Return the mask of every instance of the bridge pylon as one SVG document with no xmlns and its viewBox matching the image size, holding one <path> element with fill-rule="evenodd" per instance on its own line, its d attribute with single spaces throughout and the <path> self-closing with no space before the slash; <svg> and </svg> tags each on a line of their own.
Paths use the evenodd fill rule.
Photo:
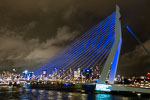
<svg viewBox="0 0 150 100">
<path fill-rule="evenodd" d="M 116 5 L 116 14 L 115 29 L 115 40 L 110 52 L 107 58 L 102 71 L 100 76 L 99 81 L 98 83 L 103 84 L 105 84 L 105 82 L 109 72 L 110 72 L 109 77 L 108 83 L 111 84 L 115 83 L 114 82 L 115 77 L 118 63 L 118 61 L 120 53 L 122 41 L 121 28 L 120 16 L 119 7 L 120 6 Z"/>
</svg>

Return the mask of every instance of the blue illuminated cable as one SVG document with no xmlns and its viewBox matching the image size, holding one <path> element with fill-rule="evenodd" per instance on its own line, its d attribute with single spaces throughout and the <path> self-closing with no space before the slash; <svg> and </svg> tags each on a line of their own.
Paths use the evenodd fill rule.
<svg viewBox="0 0 150 100">
<path fill-rule="evenodd" d="M 111 43 L 112 45 L 114 42 L 114 38 Z M 106 49 L 111 48 L 109 47 L 107 48 L 106 46 Z M 111 45 L 111 47 L 112 47 L 112 46 Z"/>
<path fill-rule="evenodd" d="M 96 29 L 93 28 L 92 27 L 92 31 L 91 31 L 86 32 L 91 34 L 89 35 L 93 35 L 93 29 L 95 31 L 96 30 L 96 32 L 98 28 L 99 29 L 101 27 L 102 27 L 103 23 L 102 26 L 101 24 L 100 27 L 99 27 Z M 77 39 L 79 42 L 81 41 Z M 104 23 L 104 24 L 108 24 L 106 23 Z M 111 20 L 110 18 L 109 20 Z M 87 33 L 87 35 L 88 35 L 88 34 Z M 85 38 L 84 39 L 85 41 Z M 77 46 L 77 43 L 76 44 Z"/>
<path fill-rule="evenodd" d="M 102 21 L 101 23 L 100 21 L 100 24 L 105 24 L 105 21 L 107 21 L 107 19 L 106 17 L 106 20 Z M 97 25 L 91 29 L 91 30 L 94 29 L 94 31 L 96 26 L 96 28 L 100 25 L 98 23 Z M 89 31 L 85 33 L 87 33 L 90 32 L 91 34 L 91 31 L 89 29 Z M 110 17 L 111 18 L 110 15 L 108 18 Z M 112 20 L 110 19 L 108 19 L 108 20 Z M 76 41 L 75 43 L 77 44 Z M 113 13 L 112 15 L 114 15 Z M 87 35 L 89 34 L 85 34 Z M 104 23 L 102 23 L 102 22 L 103 22 Z M 78 42 L 78 39 L 77 40 Z"/>
<path fill-rule="evenodd" d="M 94 67 L 95 64 L 96 66 L 97 62 L 101 60 L 101 62 L 100 63 L 104 61 L 104 60 L 108 55 L 110 51 L 110 49 L 106 49 L 108 50 L 105 50 L 103 54 L 99 57 L 100 58 L 95 60 L 97 60 L 93 65 L 92 67 L 89 67 L 92 68 Z M 80 69 L 82 70 L 81 74 L 82 73 L 84 72 L 88 69 L 90 68 L 88 67 Z M 111 46 L 110 47 L 111 49 Z"/>
<path fill-rule="evenodd" d="M 86 57 L 85 56 L 85 58 L 86 58 Z M 79 63 L 80 63 L 80 62 L 79 61 Z M 74 64 L 74 66 L 75 66 L 75 65 Z"/>
<path fill-rule="evenodd" d="M 143 48 L 148 55 L 150 56 L 150 52 L 149 51 L 140 40 L 138 37 L 137 39 L 137 37 L 129 27 L 128 24 L 126 27 L 128 30 L 139 43 Z"/>
<path fill-rule="evenodd" d="M 113 14 L 112 13 L 112 15 L 113 15 Z"/>
<path fill-rule="evenodd" d="M 91 65 L 92 64 L 87 64 L 89 65 L 85 68 L 88 69 Z M 106 49 L 107 52 L 105 53 L 108 54 L 108 53 L 110 50 L 111 49 L 107 50 L 109 49 Z M 103 55 L 104 57 L 103 53 L 102 55 L 103 56 L 99 58 L 101 58 L 103 57 L 103 59 L 105 59 L 105 56 L 104 58 Z M 112 44 L 110 44 L 109 48 L 113 47 L 112 46 Z M 95 58 L 96 60 L 99 56 L 98 56 Z M 108 55 L 104 55 L 106 56 Z M 94 63 L 94 60 L 93 61 Z M 103 60 L 102 59 L 102 61 L 103 61 Z"/>
<path fill-rule="evenodd" d="M 107 48 L 106 46 L 106 50 L 109 48 L 111 48 L 114 42 L 114 39 L 110 41 L 113 41 L 109 44 L 111 44 L 111 46 Z M 89 63 L 88 65 L 87 69 L 89 67 Z M 100 60 L 102 57 L 99 57 Z M 97 63 L 96 61 L 95 64 Z M 103 57 L 103 54 L 102 55 Z M 95 60 L 96 60 L 96 59 L 95 58 Z"/>
<path fill-rule="evenodd" d="M 89 60 L 88 63 L 83 66 L 79 68 L 82 70 L 83 69 L 85 65 L 88 65 L 88 67 L 92 65 L 91 64 L 96 60 L 93 60 L 93 58 L 92 59 L 93 61 L 89 64 Z M 100 55 L 99 56 L 95 55 L 94 57 L 96 56 L 99 57 Z M 73 70 L 72 72 L 76 70 L 77 69 Z M 94 59 L 98 59 L 96 58 L 94 58 Z M 71 72 L 71 74 L 72 74 L 72 73 Z"/>
<path fill-rule="evenodd" d="M 77 67 L 80 68 L 81 71 L 83 69 L 82 66 L 84 66 L 87 65 L 87 63 L 84 64 L 82 64 L 82 66 L 81 65 Z M 74 70 L 67 76 L 66 79 L 68 76 L 71 76 L 71 75 L 75 70 L 77 70 L 77 68 L 71 69 Z M 104 53 L 107 51 L 104 51 Z M 81 67 L 80 67 L 81 66 Z"/>
<path fill-rule="evenodd" d="M 103 62 L 104 60 L 108 55 L 111 50 L 110 48 L 109 51 L 105 56 L 104 56 L 102 60 L 101 59 L 102 58 L 100 58 L 96 61 L 92 67 L 92 68 L 101 60 L 101 61 L 98 65 L 100 66 Z M 115 38 L 115 37 L 114 36 L 114 38 Z M 115 42 L 115 39 L 114 40 Z M 113 44 L 112 45 L 113 47 Z M 112 48 L 112 47 L 111 46 L 111 48 Z"/>
<path fill-rule="evenodd" d="M 116 12 L 113 13 L 102 21 L 102 22 L 99 23 L 88 31 L 80 36 L 79 38 L 83 38 L 87 35 L 89 34 L 86 34 L 90 32 L 92 34 L 91 32 L 97 28 L 99 28 L 100 25 L 102 27 L 103 24 L 107 24 L 104 22 L 108 22 L 107 21 L 112 19 L 115 14 L 116 16 Z M 71 45 L 68 46 L 71 46 L 77 43 L 75 42 L 78 41 L 79 41 L 78 38 L 74 41 L 73 42 Z M 68 49 L 68 48 L 67 47 L 67 49 Z"/>
<path fill-rule="evenodd" d="M 89 54 L 87 51 L 88 55 L 90 55 L 92 54 L 92 52 Z M 81 59 L 83 59 L 82 57 Z M 79 58 L 78 60 L 80 60 Z"/>
<path fill-rule="evenodd" d="M 101 65 L 104 60 L 108 55 L 111 50 L 111 49 L 108 49 L 108 51 L 106 55 L 103 55 L 105 56 L 98 59 L 97 60 L 92 67 L 93 68 L 100 60 L 101 62 L 97 65 Z M 110 47 L 112 48 L 112 46 Z M 103 59 L 102 60 L 102 58 L 103 58 Z"/>
<path fill-rule="evenodd" d="M 78 69 L 74 69 L 67 77 L 64 77 L 66 78 L 72 75 L 71 74 L 73 74 L 74 71 Z M 84 67 L 84 68 L 82 68 L 80 67 L 80 70 L 83 70 L 82 72 L 86 70 L 86 68 Z M 106 51 L 104 51 L 104 55 Z M 85 70 L 82 69 L 85 69 Z M 85 66 L 85 65 L 84 66 Z"/>
<path fill-rule="evenodd" d="M 76 69 L 75 69 L 68 75 L 70 76 Z M 83 66 L 80 66 L 82 67 L 79 67 L 81 70 Z M 92 57 L 92 58 L 93 59 L 95 56 Z M 109 42 L 108 44 L 110 45 Z M 88 62 L 89 62 L 89 61 L 88 60 Z M 87 65 L 87 64 L 86 63 L 86 65 Z"/>
<path fill-rule="evenodd" d="M 99 63 L 99 67 L 100 66 L 108 55 L 110 53 L 111 49 L 108 49 L 105 55 L 98 59 L 96 63 L 94 63 L 94 65 L 90 68 L 92 68 L 100 61 L 102 62 Z M 84 69 L 81 73 L 85 72 L 88 68 L 89 70 L 89 67 L 88 67 Z M 101 60 L 101 58 L 102 58 L 102 59 Z"/>
</svg>

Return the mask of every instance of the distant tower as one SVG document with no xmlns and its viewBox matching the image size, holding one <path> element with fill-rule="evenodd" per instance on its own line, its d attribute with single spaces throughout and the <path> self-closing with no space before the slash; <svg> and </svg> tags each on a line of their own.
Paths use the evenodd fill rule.
<svg viewBox="0 0 150 100">
<path fill-rule="evenodd" d="M 118 62 L 121 46 L 122 42 L 121 27 L 120 17 L 119 8 L 120 7 L 116 6 L 116 14 L 115 29 L 115 40 L 110 52 L 106 61 L 104 65 L 104 67 L 102 71 L 101 75 L 99 79 L 99 82 L 98 83 L 104 84 L 106 80 L 107 75 L 108 75 L 109 70 L 110 70 L 109 79 L 108 83 L 113 84 L 114 82 L 114 80 L 116 72 Z"/>
</svg>

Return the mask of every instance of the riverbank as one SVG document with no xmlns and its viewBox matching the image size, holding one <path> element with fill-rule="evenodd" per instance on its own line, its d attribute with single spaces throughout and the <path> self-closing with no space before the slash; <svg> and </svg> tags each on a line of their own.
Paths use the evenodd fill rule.
<svg viewBox="0 0 150 100">
<path fill-rule="evenodd" d="M 98 93 L 103 94 L 107 94 L 105 93 L 110 94 L 119 95 L 134 96 L 146 96 L 150 97 L 150 93 L 142 92 L 144 93 L 140 92 L 136 92 L 137 87 L 127 87 L 128 89 L 132 88 L 133 89 L 131 92 L 131 90 L 129 91 L 120 90 L 120 91 L 115 88 L 116 89 L 112 88 L 114 89 L 110 91 L 100 91 L 96 90 L 96 84 L 80 84 L 82 83 L 78 84 L 66 84 L 59 83 L 55 84 L 31 84 L 30 83 L 29 88 L 38 89 L 36 88 L 41 89 L 51 90 L 60 91 L 75 92 L 87 93 L 100 94 Z M 150 92 L 150 89 L 147 90 Z M 112 87 L 114 87 L 113 85 Z M 120 85 L 119 87 L 121 87 Z M 134 88 L 135 90 L 134 92 L 134 90 Z"/>
</svg>

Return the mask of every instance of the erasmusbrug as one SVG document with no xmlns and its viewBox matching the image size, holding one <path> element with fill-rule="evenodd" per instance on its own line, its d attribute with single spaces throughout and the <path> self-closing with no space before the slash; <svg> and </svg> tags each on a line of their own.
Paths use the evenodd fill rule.
<svg viewBox="0 0 150 100">
<path fill-rule="evenodd" d="M 120 15 L 119 11 L 119 7 L 116 7 L 116 11 L 114 12 L 102 21 L 88 31 L 86 32 L 76 39 L 68 46 L 61 52 L 57 54 L 42 66 L 35 71 L 33 75 L 36 75 L 38 79 L 43 73 L 43 71 L 46 71 L 46 75 L 47 77 L 51 76 L 55 79 L 59 78 L 64 79 L 66 79 L 73 78 L 74 74 L 78 72 L 81 74 L 85 73 L 86 71 L 90 71 L 99 70 L 97 74 L 99 79 L 98 83 L 105 83 L 107 77 L 109 79 L 108 83 L 113 84 L 116 72 L 119 55 L 122 41 L 121 32 Z"/>
<path fill-rule="evenodd" d="M 64 83 L 68 82 L 73 83 L 77 81 L 77 83 L 82 82 L 80 83 L 88 83 L 87 86 L 92 85 L 91 81 L 85 81 L 83 82 L 83 79 L 89 80 L 89 79 L 93 81 L 93 77 L 98 80 L 97 81 L 95 86 L 95 90 L 101 92 L 105 92 L 118 91 L 129 92 L 145 93 L 149 93 L 150 95 L 150 90 L 146 88 L 137 87 L 133 87 L 125 85 L 118 85 L 114 84 L 114 82 L 117 66 L 121 48 L 122 41 L 121 28 L 120 15 L 119 8 L 120 7 L 116 6 L 116 11 L 114 12 L 102 21 L 88 31 L 83 34 L 79 37 L 77 38 L 69 45 L 63 50 L 57 54 L 42 66 L 35 71 L 34 74 L 34 78 L 38 79 L 40 80 L 45 78 L 47 80 L 48 77 L 49 81 L 58 81 Z M 128 30 L 140 44 L 148 55 L 150 56 L 150 52 L 148 50 L 142 43 L 135 35 L 127 25 L 126 27 Z M 88 75 L 87 79 L 84 75 Z"/>
</svg>

